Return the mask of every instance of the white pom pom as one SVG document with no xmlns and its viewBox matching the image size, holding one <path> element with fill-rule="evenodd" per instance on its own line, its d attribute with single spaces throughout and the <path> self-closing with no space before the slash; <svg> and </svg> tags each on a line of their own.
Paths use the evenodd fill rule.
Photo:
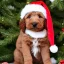
<svg viewBox="0 0 64 64">
<path fill-rule="evenodd" d="M 51 47 L 50 45 L 50 50 L 52 53 L 56 53 L 58 51 L 58 47 L 56 45 L 52 45 Z"/>
<path fill-rule="evenodd" d="M 52 64 L 57 64 L 57 60 L 53 57 L 51 59 Z"/>
</svg>

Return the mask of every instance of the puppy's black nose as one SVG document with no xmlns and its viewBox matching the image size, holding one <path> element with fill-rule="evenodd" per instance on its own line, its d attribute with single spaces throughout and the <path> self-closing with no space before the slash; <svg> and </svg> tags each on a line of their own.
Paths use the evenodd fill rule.
<svg viewBox="0 0 64 64">
<path fill-rule="evenodd" d="M 38 23 L 34 22 L 32 23 L 33 27 L 36 27 L 38 25 L 36 24 Z"/>
</svg>

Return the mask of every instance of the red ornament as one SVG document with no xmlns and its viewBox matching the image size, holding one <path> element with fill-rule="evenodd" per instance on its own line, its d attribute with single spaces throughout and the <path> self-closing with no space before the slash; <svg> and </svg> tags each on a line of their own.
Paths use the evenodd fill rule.
<svg viewBox="0 0 64 64">
<path fill-rule="evenodd" d="M 62 28 L 63 33 L 64 32 L 64 28 Z"/>
<path fill-rule="evenodd" d="M 64 60 L 62 60 L 61 59 L 60 64 L 64 64 Z"/>
<path fill-rule="evenodd" d="M 41 0 L 35 0 L 38 1 L 43 1 Z"/>
</svg>

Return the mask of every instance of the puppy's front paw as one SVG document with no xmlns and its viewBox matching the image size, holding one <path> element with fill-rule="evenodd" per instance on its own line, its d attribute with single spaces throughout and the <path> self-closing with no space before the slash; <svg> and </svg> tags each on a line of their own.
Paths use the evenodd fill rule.
<svg viewBox="0 0 64 64">
<path fill-rule="evenodd" d="M 34 64 L 30 61 L 28 61 L 23 64 Z"/>
</svg>

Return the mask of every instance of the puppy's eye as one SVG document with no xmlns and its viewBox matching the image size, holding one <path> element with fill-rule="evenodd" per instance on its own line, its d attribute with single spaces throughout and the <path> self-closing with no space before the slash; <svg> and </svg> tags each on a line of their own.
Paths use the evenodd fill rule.
<svg viewBox="0 0 64 64">
<path fill-rule="evenodd" d="M 31 18 L 31 15 L 28 15 L 27 18 Z"/>
<path fill-rule="evenodd" d="M 43 17 L 39 14 L 38 17 L 41 18 Z"/>
</svg>

